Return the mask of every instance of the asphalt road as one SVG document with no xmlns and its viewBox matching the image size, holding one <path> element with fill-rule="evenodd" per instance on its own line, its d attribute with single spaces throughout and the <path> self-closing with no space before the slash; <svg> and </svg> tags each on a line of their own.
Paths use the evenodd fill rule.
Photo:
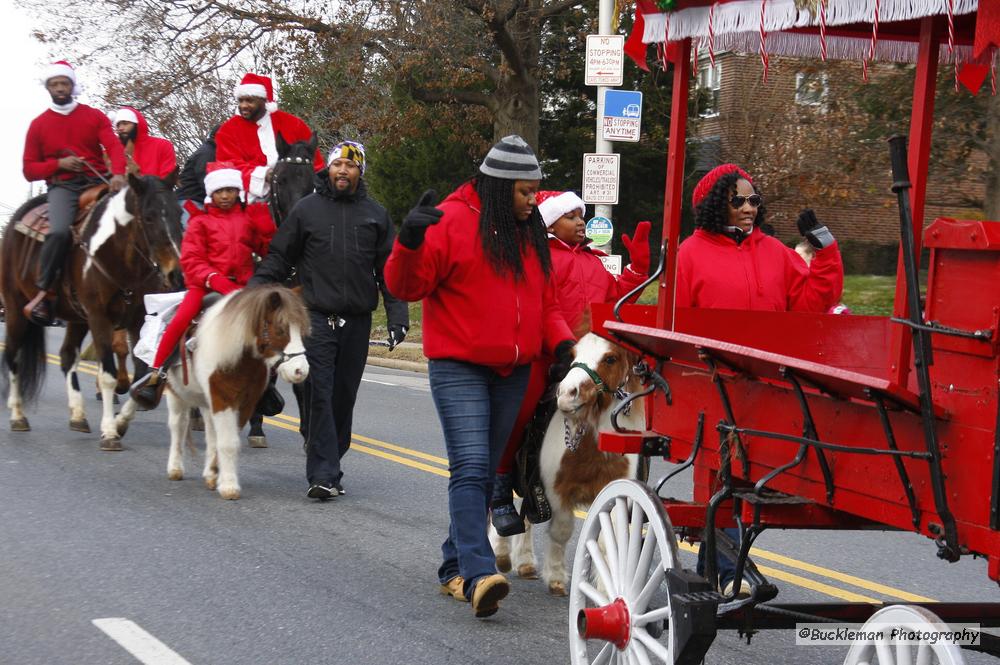
<svg viewBox="0 0 1000 665">
<path fill-rule="evenodd" d="M 440 543 L 445 534 L 447 461 L 425 375 L 368 367 L 355 414 L 355 441 L 345 461 L 346 496 L 321 504 L 305 498 L 304 460 L 291 391 L 283 385 L 289 411 L 266 425 L 270 449 L 240 449 L 241 500 L 229 503 L 201 485 L 199 462 L 188 462 L 188 478 L 174 483 L 166 478 L 167 441 L 166 410 L 139 414 L 118 453 L 99 452 L 97 436 L 69 432 L 62 378 L 53 364 L 42 400 L 29 414 L 31 433 L 0 432 L 0 665 L 98 664 L 215 665 L 230 664 L 550 664 L 567 662 L 567 600 L 548 596 L 541 582 L 513 579 L 513 591 L 494 619 L 476 620 L 468 607 L 438 594 L 436 579 Z M 780 589 L 783 602 L 830 602 L 840 600 L 1000 601 L 981 560 L 949 565 L 936 559 L 933 543 L 907 533 L 770 532 L 759 538 L 756 560 Z M 707 663 L 841 663 L 848 648 L 795 646 L 794 633 L 760 633 L 749 646 L 734 633 L 720 633 L 709 653 Z M 100 421 L 91 373 L 80 375 L 92 427 Z M 685 497 L 687 479 L 680 479 L 672 494 Z M 996 662 L 970 653 L 969 663 Z M 694 556 L 685 550 L 684 561 L 693 568 Z M 56 343 L 60 331 L 51 330 L 50 346 Z M 656 462 L 653 477 L 668 467 Z"/>
</svg>

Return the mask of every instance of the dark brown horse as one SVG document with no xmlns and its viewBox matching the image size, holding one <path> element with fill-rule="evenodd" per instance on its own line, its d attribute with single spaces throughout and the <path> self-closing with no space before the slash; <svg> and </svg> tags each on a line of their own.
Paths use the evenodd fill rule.
<svg viewBox="0 0 1000 665">
<path fill-rule="evenodd" d="M 143 295 L 170 289 L 170 277 L 178 269 L 181 232 L 180 211 L 169 184 L 154 176 L 129 176 L 127 188 L 96 203 L 82 226 L 68 258 L 55 305 L 55 316 L 68 322 L 59 360 L 67 382 L 71 430 L 89 432 L 76 372 L 81 343 L 89 328 L 100 364 L 99 383 L 102 397 L 101 450 L 121 450 L 120 439 L 135 413 L 135 404 L 127 400 L 116 420 L 112 395 L 128 391 L 127 375 L 118 376 L 112 346 L 114 329 L 126 329 L 133 344 L 143 321 Z M 8 404 L 12 431 L 28 431 L 30 427 L 22 407 L 37 398 L 46 369 L 45 330 L 22 316 L 21 309 L 36 293 L 37 258 L 41 243 L 19 230 L 19 221 L 42 200 L 38 197 L 21 206 L 8 223 L 0 253 L 0 288 L 6 308 L 6 341 L 3 358 L 9 376 Z M 0 383 L 8 378 L 0 371 Z"/>
</svg>

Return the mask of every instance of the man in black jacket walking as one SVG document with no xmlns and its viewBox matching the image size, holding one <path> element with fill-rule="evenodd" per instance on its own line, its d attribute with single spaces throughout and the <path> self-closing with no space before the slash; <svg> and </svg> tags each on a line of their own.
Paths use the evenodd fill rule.
<svg viewBox="0 0 1000 665">
<path fill-rule="evenodd" d="M 365 154 L 362 144 L 346 141 L 334 146 L 327 160 L 327 170 L 316 173 L 316 192 L 301 199 L 275 234 L 268 253 L 248 285 L 284 281 L 297 267 L 313 329 L 305 344 L 310 370 L 303 393 L 300 431 L 306 441 L 308 497 L 326 500 L 344 493 L 340 460 L 350 446 L 353 408 L 367 358 L 372 316 L 381 290 L 388 321 L 390 349 L 402 341 L 409 326 L 408 306 L 391 295 L 384 284 L 383 267 L 394 243 L 394 228 L 385 209 L 368 196 L 364 180 Z"/>
</svg>

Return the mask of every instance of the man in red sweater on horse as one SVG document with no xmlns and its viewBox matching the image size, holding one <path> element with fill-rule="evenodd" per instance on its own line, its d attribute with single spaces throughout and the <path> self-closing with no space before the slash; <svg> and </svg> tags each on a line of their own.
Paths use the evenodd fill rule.
<svg viewBox="0 0 1000 665">
<path fill-rule="evenodd" d="M 152 175 L 165 180 L 175 174 L 177 168 L 175 148 L 168 139 L 150 136 L 148 123 L 142 113 L 133 107 L 125 106 L 118 110 L 115 117 L 115 128 L 129 161 L 129 171 L 136 170 L 138 175 Z"/>
<path fill-rule="evenodd" d="M 62 272 L 71 242 L 71 226 L 77 214 L 80 194 L 103 181 L 109 182 L 111 191 L 116 192 L 125 186 L 126 161 L 124 151 L 106 115 L 97 109 L 77 102 L 75 98 L 79 92 L 74 68 L 67 61 L 59 61 L 47 66 L 42 79 L 52 101 L 50 108 L 34 119 L 28 128 L 23 157 L 23 174 L 28 181 L 45 180 L 48 186 L 48 210 L 50 230 L 41 250 L 37 295 L 24 307 L 24 314 L 39 325 L 51 324 L 52 316 L 49 300 L 55 297 L 55 284 Z M 109 156 L 111 174 L 107 173 L 103 152 Z"/>
<path fill-rule="evenodd" d="M 219 129 L 215 137 L 216 147 L 216 160 L 230 162 L 242 173 L 244 190 L 247 194 L 248 203 L 267 198 L 270 192 L 270 171 L 278 160 L 276 137 L 279 133 L 287 144 L 310 140 L 312 133 L 308 125 L 296 116 L 278 109 L 274 99 L 272 83 L 270 78 L 251 73 L 247 73 L 233 91 L 238 104 L 238 113 L 225 122 Z M 325 162 L 317 149 L 314 156 L 314 171 L 325 170 Z"/>
</svg>

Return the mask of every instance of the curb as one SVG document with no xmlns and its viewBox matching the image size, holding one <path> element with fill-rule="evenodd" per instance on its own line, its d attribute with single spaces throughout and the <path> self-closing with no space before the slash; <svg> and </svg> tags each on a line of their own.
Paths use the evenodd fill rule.
<svg viewBox="0 0 1000 665">
<path fill-rule="evenodd" d="M 426 363 L 388 358 L 369 357 L 366 364 L 381 367 L 423 373 L 428 373 L 428 367 Z"/>
</svg>

